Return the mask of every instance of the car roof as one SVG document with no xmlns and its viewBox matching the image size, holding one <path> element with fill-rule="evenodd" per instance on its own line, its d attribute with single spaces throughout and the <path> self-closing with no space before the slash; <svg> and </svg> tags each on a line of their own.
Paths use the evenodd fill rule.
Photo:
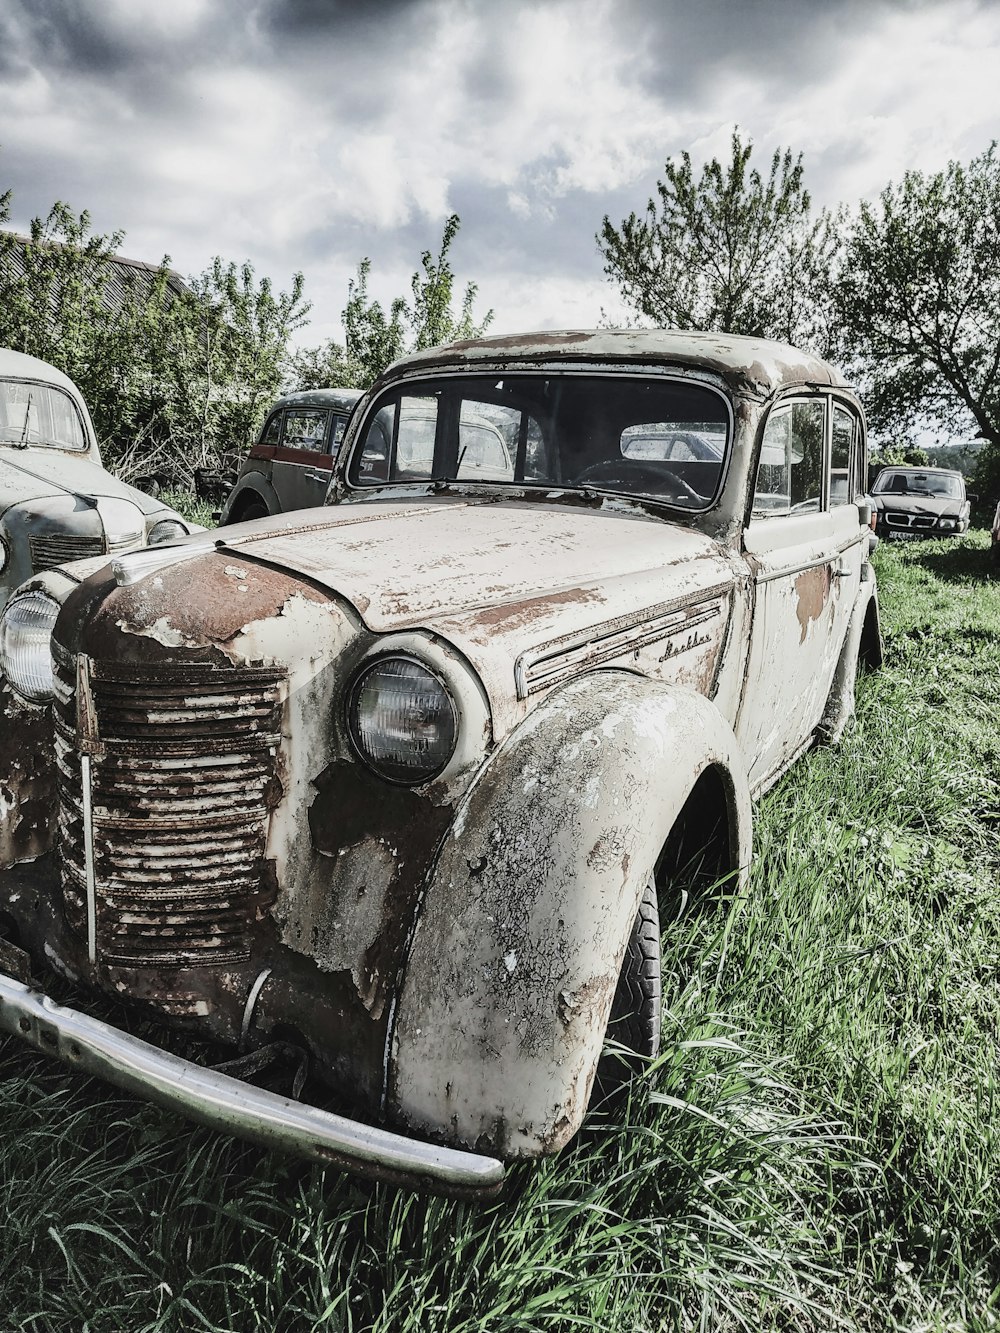
<svg viewBox="0 0 1000 1333">
<path fill-rule="evenodd" d="M 672 364 L 681 367 L 715 371 L 733 388 L 763 396 L 790 385 L 801 384 L 848 387 L 837 370 L 820 359 L 784 343 L 737 335 L 657 329 L 599 329 L 550 331 L 485 337 L 455 342 L 419 352 L 394 363 L 382 376 L 382 383 L 417 370 L 489 367 L 490 363 L 537 365 L 614 363 L 644 365 Z"/>
<path fill-rule="evenodd" d="M 62 388 L 72 395 L 76 400 L 80 400 L 80 391 L 70 378 L 51 364 L 33 356 L 8 348 L 0 348 L 0 378 L 8 378 L 32 380 L 53 384 Z"/>
<path fill-rule="evenodd" d="M 269 411 L 285 407 L 331 407 L 349 410 L 362 395 L 363 390 L 351 388 L 327 387 L 317 389 L 296 391 L 277 400 Z"/>
</svg>

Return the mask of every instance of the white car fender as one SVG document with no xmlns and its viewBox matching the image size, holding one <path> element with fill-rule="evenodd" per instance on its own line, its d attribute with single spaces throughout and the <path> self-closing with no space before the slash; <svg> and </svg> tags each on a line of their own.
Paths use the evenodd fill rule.
<svg viewBox="0 0 1000 1333">
<path fill-rule="evenodd" d="M 457 1139 L 510 1156 L 531 1156 L 556 1149 L 573 1136 L 585 1113 L 623 957 L 643 889 L 698 777 L 714 765 L 726 791 L 732 861 L 741 869 L 749 862 L 751 814 L 745 767 L 732 730 L 712 702 L 693 690 L 610 669 L 585 676 L 550 694 L 504 742 L 460 803 L 430 878 L 412 938 L 389 1040 L 388 1097 L 394 1118 L 422 1131 L 450 1124 Z"/>
</svg>

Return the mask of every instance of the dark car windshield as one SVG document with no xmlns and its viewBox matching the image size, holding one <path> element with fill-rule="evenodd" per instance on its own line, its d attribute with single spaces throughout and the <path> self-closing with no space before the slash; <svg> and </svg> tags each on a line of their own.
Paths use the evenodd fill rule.
<svg viewBox="0 0 1000 1333">
<path fill-rule="evenodd" d="M 55 386 L 26 381 L 0 380 L 0 445 L 23 447 L 43 446 L 81 451 L 88 447 L 79 413 L 71 398 Z"/>
<path fill-rule="evenodd" d="M 960 477 L 950 473 L 928 473 L 897 470 L 899 471 L 883 471 L 877 478 L 873 487 L 873 494 L 927 495 L 955 499 L 963 499 L 963 485 Z"/>
<path fill-rule="evenodd" d="M 355 486 L 434 481 L 475 482 L 567 488 L 584 487 L 650 497 L 696 511 L 710 506 L 722 482 L 730 435 L 730 412 L 723 395 L 699 383 L 619 374 L 614 376 L 520 374 L 445 378 L 413 382 L 382 395 L 369 412 L 350 461 L 348 479 Z"/>
</svg>

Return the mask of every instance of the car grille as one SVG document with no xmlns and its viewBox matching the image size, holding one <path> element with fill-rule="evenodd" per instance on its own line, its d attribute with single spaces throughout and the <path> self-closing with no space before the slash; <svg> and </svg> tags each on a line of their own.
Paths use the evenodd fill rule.
<svg viewBox="0 0 1000 1333">
<path fill-rule="evenodd" d="M 60 534 L 30 535 L 29 542 L 32 570 L 36 572 L 54 567 L 64 563 L 104 554 L 105 550 L 103 537 Z"/>
<path fill-rule="evenodd" d="M 246 960 L 250 951 L 250 930 L 260 911 L 273 901 L 275 885 L 264 853 L 269 812 L 281 793 L 276 771 L 284 677 L 278 670 L 193 667 L 144 669 L 131 672 L 92 665 L 90 680 L 97 734 L 91 776 L 96 912 L 96 955 L 104 963 L 129 966 L 202 966 Z M 60 779 L 60 834 L 63 893 L 68 924 L 81 935 L 87 931 L 86 866 L 82 769 L 76 721 L 75 675 L 68 661 L 57 660 L 56 745 Z"/>
<path fill-rule="evenodd" d="M 924 530 L 933 528 L 936 523 L 936 516 L 931 515 L 886 511 L 885 520 L 888 526 L 899 528 L 907 528 L 913 530 Z"/>
</svg>

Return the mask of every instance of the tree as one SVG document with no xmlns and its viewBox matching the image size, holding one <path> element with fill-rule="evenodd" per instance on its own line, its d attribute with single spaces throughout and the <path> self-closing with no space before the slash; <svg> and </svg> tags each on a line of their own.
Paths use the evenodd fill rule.
<svg viewBox="0 0 1000 1333">
<path fill-rule="evenodd" d="M 953 161 L 939 173 L 907 172 L 900 183 L 887 186 L 875 204 L 862 203 L 848 228 L 843 269 L 837 288 L 843 350 L 866 393 L 869 415 L 877 432 L 910 432 L 921 423 L 933 423 L 948 431 L 967 433 L 971 421 L 992 452 L 1000 449 L 1000 246 L 1000 165 L 995 144 L 965 167 Z"/>
<path fill-rule="evenodd" d="M 191 292 L 173 303 L 165 315 L 163 334 L 169 354 L 159 368 L 160 384 L 165 397 L 163 410 L 175 442 L 182 446 L 187 468 L 234 463 L 245 453 L 267 408 L 279 393 L 286 373 L 289 337 L 306 319 L 310 306 L 304 299 L 302 273 L 294 273 L 290 291 L 275 293 L 268 277 L 257 280 L 252 264 L 226 263 L 218 256 L 201 276 L 191 281 Z"/>
<path fill-rule="evenodd" d="M 290 292 L 275 293 L 268 278 L 257 281 L 251 265 L 228 264 L 217 258 L 187 292 L 178 292 L 166 257 L 157 268 L 113 266 L 124 233 L 93 234 L 88 212 L 77 213 L 58 201 L 45 218 L 33 218 L 27 239 L 0 230 L 0 343 L 42 358 L 67 373 L 79 386 L 88 404 L 106 463 L 122 475 L 157 472 L 188 486 L 195 466 L 232 462 L 247 450 L 263 412 L 280 390 L 286 368 L 288 339 L 308 314 L 300 274 L 294 275 Z M 8 220 L 10 194 L 0 195 L 0 226 Z"/>
<path fill-rule="evenodd" d="M 455 277 L 449 261 L 449 252 L 460 225 L 459 215 L 451 215 L 446 221 L 437 258 L 428 250 L 421 253 L 420 266 L 411 279 L 411 302 L 399 295 L 391 302 L 387 311 L 367 293 L 371 262 L 367 257 L 361 260 L 356 277 L 348 284 L 348 299 L 341 316 L 345 331 L 344 345 L 331 340 L 319 346 L 301 350 L 291 361 L 291 380 L 297 389 L 330 386 L 366 388 L 391 362 L 406 354 L 457 339 L 479 336 L 492 322 L 492 309 L 477 321 L 473 309 L 478 290 L 476 283 L 467 283 L 458 313 L 453 311 Z"/>
<path fill-rule="evenodd" d="M 696 180 L 688 152 L 666 162 L 665 176 L 642 216 L 632 212 L 617 229 L 606 215 L 597 238 L 607 274 L 634 312 L 658 326 L 735 333 L 777 338 L 825 353 L 829 342 L 827 286 L 838 243 L 835 222 L 825 213 L 813 220 L 810 198 L 803 185 L 802 157 L 793 158 L 790 150 L 775 151 L 766 180 L 750 165 L 752 141 L 743 142 L 737 129 L 732 135 L 732 154 L 728 165 L 712 159 Z"/>
</svg>

